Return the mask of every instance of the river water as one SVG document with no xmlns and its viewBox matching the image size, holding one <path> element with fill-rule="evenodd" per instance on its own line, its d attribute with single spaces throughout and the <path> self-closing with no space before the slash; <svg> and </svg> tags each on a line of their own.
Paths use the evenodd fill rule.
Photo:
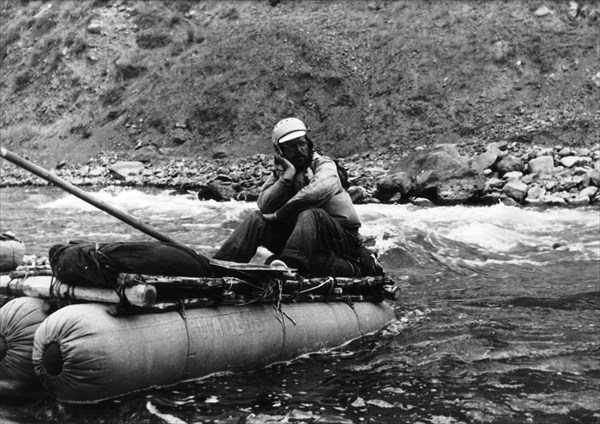
<svg viewBox="0 0 600 424">
<path fill-rule="evenodd" d="M 381 331 L 333 350 L 251 372 L 216 376 L 163 389 L 154 389 L 95 405 L 73 406 L 42 398 L 0 403 L 0 422 L 113 423 L 437 423 L 565 423 L 600 422 L 600 214 L 598 208 L 558 209 L 517 208 L 508 206 L 419 208 L 408 205 L 370 205 L 358 205 L 364 235 L 372 236 L 384 267 L 402 289 L 402 298 L 394 305 L 397 320 Z M 49 246 L 69 240 L 112 241 L 150 240 L 147 236 L 53 187 L 0 189 L 0 224 L 2 231 L 10 230 L 23 239 L 32 254 L 47 256 Z M 209 256 L 241 220 L 256 207 L 252 203 L 199 201 L 193 197 L 163 192 L 108 188 L 93 194 Z M 263 261 L 269 253 L 261 249 L 254 260 Z"/>
</svg>

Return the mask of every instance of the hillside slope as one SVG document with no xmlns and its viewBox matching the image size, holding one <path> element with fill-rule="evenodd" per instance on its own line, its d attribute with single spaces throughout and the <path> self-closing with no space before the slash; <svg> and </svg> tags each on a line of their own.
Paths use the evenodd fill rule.
<svg viewBox="0 0 600 424">
<path fill-rule="evenodd" d="M 1 1 L 0 76 L 0 131 L 2 145 L 53 167 L 58 161 L 83 161 L 103 150 L 166 156 L 184 155 L 241 157 L 269 150 L 271 127 L 282 117 L 294 115 L 305 119 L 319 145 L 328 155 L 341 156 L 396 145 L 408 150 L 441 142 L 457 143 L 464 149 L 477 150 L 486 142 L 503 140 L 551 145 L 581 146 L 596 143 L 600 129 L 600 60 L 598 7 L 592 2 L 579 2 L 575 8 L 566 1 L 292 1 L 188 1 L 183 0 Z"/>
</svg>

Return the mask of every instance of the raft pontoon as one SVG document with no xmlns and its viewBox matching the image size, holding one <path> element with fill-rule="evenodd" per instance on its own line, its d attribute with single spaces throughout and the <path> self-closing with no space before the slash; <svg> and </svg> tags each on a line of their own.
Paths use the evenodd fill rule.
<svg viewBox="0 0 600 424">
<path fill-rule="evenodd" d="M 45 271 L 17 272 L 1 277 L 0 294 L 18 296 L 0 309 L 0 387 L 22 391 L 40 390 L 62 401 L 73 403 L 92 403 L 152 387 L 167 386 L 219 372 L 254 369 L 309 353 L 333 348 L 381 328 L 394 319 L 394 311 L 383 298 L 398 298 L 397 289 L 387 277 L 299 279 L 272 278 L 266 284 L 250 283 L 235 277 L 199 278 L 120 274 L 119 281 L 126 289 L 117 293 L 108 289 L 68 286 L 59 282 Z M 262 271 L 275 272 L 267 267 L 258 266 Z"/>
</svg>

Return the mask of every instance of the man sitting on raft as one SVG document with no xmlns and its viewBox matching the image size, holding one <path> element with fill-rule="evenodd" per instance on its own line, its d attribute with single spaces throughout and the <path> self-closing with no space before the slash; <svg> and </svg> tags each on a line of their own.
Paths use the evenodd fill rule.
<svg viewBox="0 0 600 424">
<path fill-rule="evenodd" d="M 375 256 L 362 246 L 359 234 L 360 221 L 350 197 L 342 186 L 336 164 L 333 160 L 316 152 L 312 140 L 308 137 L 306 125 L 298 118 L 285 118 L 275 125 L 272 137 L 275 168 L 263 186 L 257 202 L 259 210 L 252 213 L 228 238 L 214 256 L 215 259 L 246 263 L 251 260 L 259 246 L 264 246 L 276 255 L 270 266 L 297 269 L 300 274 L 316 277 L 327 276 L 351 276 L 382 275 L 382 268 Z"/>
</svg>

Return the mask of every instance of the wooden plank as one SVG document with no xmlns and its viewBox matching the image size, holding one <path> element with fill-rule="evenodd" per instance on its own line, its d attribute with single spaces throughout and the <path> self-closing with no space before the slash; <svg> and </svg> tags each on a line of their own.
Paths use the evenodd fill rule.
<svg viewBox="0 0 600 424">
<path fill-rule="evenodd" d="M 47 276 L 33 276 L 28 278 L 6 279 L 4 278 L 0 280 L 0 294 L 16 296 L 27 296 L 40 298 L 106 303 L 121 303 L 121 299 L 115 290 L 102 288 L 74 286 L 64 284 Z M 148 284 L 141 284 L 125 288 L 123 294 L 126 300 L 134 306 L 143 307 L 151 307 L 156 301 L 156 288 Z"/>
<path fill-rule="evenodd" d="M 188 289 L 193 293 L 206 293 L 210 291 L 221 290 L 225 292 L 230 291 L 238 294 L 253 295 L 257 299 L 262 297 L 262 292 L 276 284 L 274 292 L 280 292 L 285 295 L 291 295 L 298 299 L 303 295 L 320 295 L 328 297 L 341 295 L 348 296 L 366 296 L 370 298 L 379 297 L 398 301 L 400 294 L 399 289 L 391 278 L 384 276 L 379 276 L 348 278 L 338 277 L 312 278 L 293 280 L 269 280 L 259 283 L 246 281 L 233 277 L 182 277 L 147 275 L 121 273 L 118 277 L 119 284 L 125 286 L 135 284 L 150 284 L 156 287 L 159 291 L 170 287 Z"/>
<path fill-rule="evenodd" d="M 119 285 L 127 285 L 144 283 L 156 285 L 171 285 L 175 286 L 205 288 L 218 287 L 222 288 L 242 286 L 255 286 L 257 285 L 236 277 L 192 277 L 170 276 L 163 276 L 140 274 L 119 273 L 118 279 Z M 332 285 L 336 287 L 358 288 L 379 287 L 386 285 L 395 285 L 394 281 L 390 278 L 386 276 L 371 276 L 369 277 L 340 277 L 302 278 L 282 281 L 283 287 L 298 289 L 307 289 L 321 286 Z M 263 285 L 269 282 L 266 279 Z"/>
<path fill-rule="evenodd" d="M 229 275 L 255 281 L 258 279 L 281 278 L 286 279 L 293 279 L 298 277 L 297 270 L 292 268 L 285 269 L 283 268 L 276 268 L 265 265 L 246 263 L 241 263 L 211 259 L 210 262 L 211 266 L 218 276 L 224 276 Z"/>
</svg>

